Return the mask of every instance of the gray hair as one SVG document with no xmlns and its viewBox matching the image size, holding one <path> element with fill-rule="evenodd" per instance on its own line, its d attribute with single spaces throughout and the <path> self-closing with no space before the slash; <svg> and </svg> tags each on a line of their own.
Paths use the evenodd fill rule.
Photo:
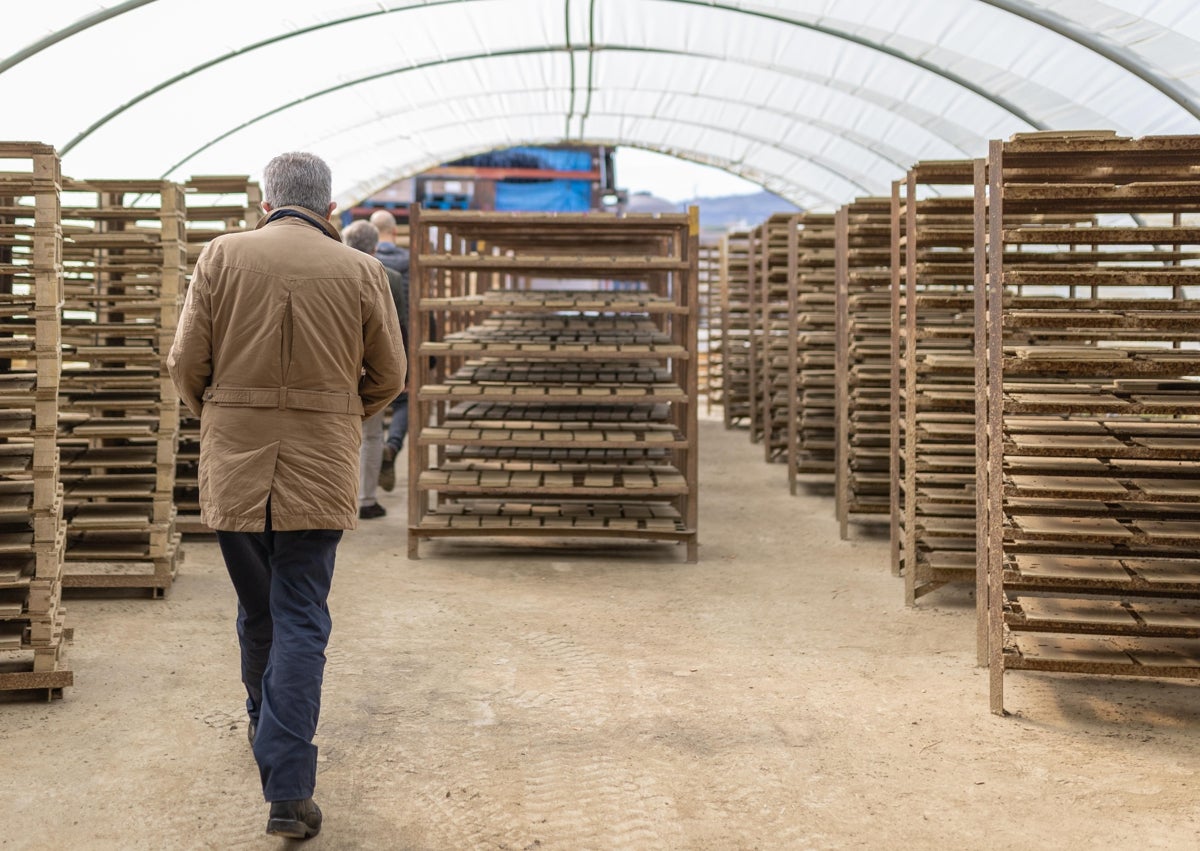
<svg viewBox="0 0 1200 851">
<path fill-rule="evenodd" d="M 343 242 L 350 247 L 368 254 L 374 254 L 379 238 L 379 232 L 375 226 L 366 220 L 355 220 L 342 231 Z"/>
<path fill-rule="evenodd" d="M 397 230 L 397 223 L 393 214 L 389 211 L 385 209 L 380 209 L 373 212 L 370 217 L 370 223 L 377 228 L 381 235 L 390 235 L 394 236 Z"/>
<path fill-rule="evenodd" d="M 263 170 L 264 201 L 273 208 L 288 206 L 298 206 L 314 212 L 323 217 L 327 216 L 332 198 L 332 180 L 330 168 L 319 156 L 305 152 L 290 152 L 274 157 Z"/>
</svg>

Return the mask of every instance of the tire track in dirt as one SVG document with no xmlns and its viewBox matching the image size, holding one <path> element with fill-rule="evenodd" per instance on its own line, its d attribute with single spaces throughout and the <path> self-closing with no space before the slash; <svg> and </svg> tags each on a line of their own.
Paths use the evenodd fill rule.
<svg viewBox="0 0 1200 851">
<path fill-rule="evenodd" d="M 338 763 L 340 774 L 349 773 L 348 786 L 358 819 L 387 825 L 391 835 L 420 833 L 420 842 L 411 847 L 458 849 L 525 849 L 534 840 L 502 795 L 497 792 L 505 784 L 504 743 L 496 742 L 489 727 L 463 730 L 476 712 L 477 697 L 461 693 L 436 695 L 437 713 L 431 713 L 417 702 L 426 697 L 417 692 L 406 696 L 404 705 L 361 707 L 361 722 L 345 732 L 338 752 L 330 754 L 330 760 Z M 352 766 L 360 762 L 381 768 L 368 777 L 357 776 Z"/>
<path fill-rule="evenodd" d="M 485 746 L 474 746 L 466 749 L 456 764 L 453 776 L 440 783 L 436 779 L 423 790 L 422 802 L 430 812 L 431 833 L 437 834 L 432 847 L 471 849 L 476 848 L 524 849 L 538 847 L 529 827 L 519 823 L 517 817 L 491 792 L 490 784 L 496 769 L 496 757 L 493 749 Z"/>
<path fill-rule="evenodd" d="M 213 761 L 221 766 L 222 782 L 214 786 L 211 775 L 200 775 L 184 781 L 178 773 L 161 774 L 159 799 L 175 801 L 183 805 L 156 806 L 151 823 L 153 836 L 145 836 L 146 843 L 131 839 L 128 848 L 223 849 L 261 847 L 268 811 L 259 792 L 258 771 L 246 737 L 245 715 L 232 709 L 214 708 L 203 715 L 196 715 L 195 720 L 210 728 L 206 735 L 219 737 L 219 743 L 212 744 L 221 754 Z M 218 806 L 223 813 L 235 812 L 236 816 L 211 817 L 211 807 L 198 808 L 185 803 L 210 799 L 216 795 L 239 804 Z"/>
<path fill-rule="evenodd" d="M 602 669 L 613 664 L 562 636 L 531 632 L 523 637 L 535 654 L 547 660 L 538 667 L 551 673 L 548 680 L 554 689 L 551 701 L 539 701 L 538 711 L 528 712 L 530 729 L 541 731 L 528 747 L 523 769 L 525 785 L 525 817 L 534 825 L 544 825 L 544 835 L 554 837 L 547 847 L 576 848 L 635 848 L 650 851 L 680 847 L 673 822 L 663 819 L 666 797 L 658 793 L 653 777 L 621 760 L 606 742 L 627 734 L 623 713 L 616 710 L 620 695 L 611 693 L 612 673 Z M 547 747 L 537 747 L 537 737 L 547 742 Z"/>
</svg>

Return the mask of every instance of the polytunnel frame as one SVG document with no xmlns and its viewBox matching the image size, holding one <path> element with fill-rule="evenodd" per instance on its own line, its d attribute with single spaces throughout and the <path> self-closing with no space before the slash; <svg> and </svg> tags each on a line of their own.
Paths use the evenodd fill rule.
<svg viewBox="0 0 1200 851">
<path fill-rule="evenodd" d="M 987 100 L 1035 129 L 1048 128 L 1015 104 L 950 70 L 877 41 L 829 26 L 707 0 L 657 0 L 666 3 L 714 9 L 814 31 L 885 54 L 949 81 Z M 257 50 L 317 31 L 385 15 L 424 10 L 440 6 L 492 1 L 488 0 L 433 0 L 427 3 L 361 13 L 323 22 L 258 41 L 208 60 L 158 83 L 110 111 L 72 138 L 60 151 L 64 156 L 98 129 L 139 103 L 181 81 L 230 60 L 242 57 Z M 84 26 L 69 28 L 72 34 L 157 0 L 130 0 L 121 6 L 104 11 L 120 8 L 115 14 L 98 14 Z M 586 103 L 581 117 L 587 118 L 593 86 L 591 79 L 591 55 L 601 47 L 593 42 L 595 0 L 589 0 L 589 76 Z M 572 55 L 584 47 L 571 45 L 569 31 L 564 45 L 532 48 L 531 52 L 553 53 L 561 50 Z M 569 127 L 574 111 L 575 66 L 571 64 L 572 101 L 566 120 L 565 137 L 570 137 Z M 63 39 L 52 35 L 24 53 L 23 59 Z M 0 62 L 0 74 L 12 65 Z M 563 0 L 568 17 L 571 0 Z M 682 55 L 702 55 L 691 52 L 678 51 Z M 500 54 L 479 54 L 476 58 Z"/>
<path fill-rule="evenodd" d="M 520 56 L 557 54 L 564 50 L 560 47 L 529 47 L 485 53 L 476 53 L 438 59 L 375 72 L 364 77 L 343 81 L 280 104 L 216 135 L 164 170 L 161 177 L 165 178 L 214 145 L 257 123 L 315 99 L 391 76 L 425 70 L 454 63 Z M 742 64 L 793 76 L 829 88 L 829 81 L 822 82 L 810 78 L 799 72 L 791 72 L 787 69 L 691 51 L 683 51 L 629 46 L 597 45 L 588 48 L 574 47 L 573 52 L 622 52 L 695 57 L 721 62 Z M 810 157 L 798 157 L 803 161 L 811 163 L 871 195 L 870 190 L 846 173 Z M 911 116 L 915 109 L 889 108 L 877 98 L 867 101 L 928 130 L 924 124 Z M 745 138 L 775 147 L 779 145 L 743 134 Z M 691 122 L 697 126 L 718 130 L 726 129 L 713 125 Z M 682 119 L 662 119 L 673 123 L 682 125 L 690 123 Z M 950 124 L 948 119 L 934 113 L 926 114 Z M 967 154 L 965 149 L 941 136 L 943 140 Z M 816 196 L 821 194 L 805 188 Z M 857 96 L 849 92 L 841 92 L 850 96 Z"/>
<path fill-rule="evenodd" d="M 803 160 L 824 171 L 831 173 L 860 191 L 865 195 L 871 195 L 872 191 L 865 185 L 825 164 L 818 158 L 807 153 L 790 150 L 778 141 L 750 135 L 742 131 L 729 131 L 719 126 L 702 122 L 675 118 L 663 120 L 675 125 L 695 127 L 700 129 L 725 131 L 763 146 L 773 148 L 786 154 Z M 504 115 L 518 118 L 529 118 L 553 116 L 559 113 L 552 111 L 526 111 L 522 112 L 505 112 Z M 836 207 L 841 204 L 836 198 L 806 187 L 803 191 Z M 482 153 L 492 148 L 473 148 L 464 153 L 455 153 L 450 159 L 455 159 L 475 153 Z M 455 126 L 455 124 L 426 125 L 422 130 L 433 132 Z M 654 118 L 648 115 L 631 116 L 635 118 Z M 587 141 L 596 141 L 587 136 Z"/>
<path fill-rule="evenodd" d="M 1082 46 L 1131 73 L 1172 100 L 1191 115 L 1200 119 L 1200 104 L 1184 90 L 1159 73 L 1127 48 L 1107 43 L 1051 11 L 1020 0 L 974 0 L 1013 15 Z M 713 0 L 658 0 L 658 2 L 720 10 L 814 31 L 888 55 L 955 84 L 979 96 L 1036 129 L 1047 129 L 1046 125 L 1000 95 L 952 71 L 870 38 L 813 21 L 802 21 L 771 12 L 731 5 Z M 369 11 L 305 27 L 256 42 L 244 48 L 226 53 L 163 81 L 108 113 L 71 139 L 61 152 L 66 154 L 94 132 L 136 104 L 197 73 L 260 48 L 319 30 L 369 18 L 485 0 L 435 0 L 425 3 Z M 0 73 L 75 34 L 118 17 L 157 0 L 130 0 L 101 10 L 43 38 L 0 63 Z M 566 44 L 522 51 L 529 53 L 549 53 L 564 50 L 571 55 L 584 48 L 589 54 L 587 93 L 581 122 L 589 116 L 592 91 L 592 58 L 599 48 L 593 43 L 596 1 L 589 0 L 588 21 L 589 45 L 585 48 L 570 45 L 570 0 L 564 0 L 564 13 L 567 19 Z M 576 98 L 575 62 L 570 62 L 571 98 L 564 137 L 569 139 Z M 283 108 L 276 108 L 230 131 L 279 112 Z M 694 52 L 660 50 L 655 52 L 699 55 Z M 209 142 L 198 152 L 218 142 L 223 136 Z M 171 171 L 190 159 L 194 153 L 169 170 Z M 476 59 L 500 54 L 480 54 Z M 837 175 L 853 184 L 843 173 Z"/>
</svg>

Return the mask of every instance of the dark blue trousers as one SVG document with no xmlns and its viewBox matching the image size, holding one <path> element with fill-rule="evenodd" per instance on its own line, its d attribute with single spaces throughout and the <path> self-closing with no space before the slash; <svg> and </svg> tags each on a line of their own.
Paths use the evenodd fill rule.
<svg viewBox="0 0 1200 851">
<path fill-rule="evenodd" d="M 408 392 L 403 392 L 393 401 L 393 412 L 389 427 L 389 432 L 385 442 L 398 452 L 402 449 L 408 428 L 409 413 L 408 406 L 409 401 Z"/>
<path fill-rule="evenodd" d="M 266 801 L 297 800 L 312 797 L 315 788 L 317 749 L 312 742 L 318 724 L 326 646 L 332 629 L 327 602 L 341 530 L 272 531 L 269 505 L 265 533 L 217 532 L 219 544 L 238 597 L 237 631 L 241 650 L 242 678 L 247 691 L 247 711 L 257 727 L 254 748 Z"/>
</svg>

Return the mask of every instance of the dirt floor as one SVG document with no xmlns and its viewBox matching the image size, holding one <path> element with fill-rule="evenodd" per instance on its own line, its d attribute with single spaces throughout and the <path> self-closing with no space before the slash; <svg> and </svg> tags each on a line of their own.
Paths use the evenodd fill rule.
<svg viewBox="0 0 1200 851">
<path fill-rule="evenodd" d="M 334 621 L 320 731 L 318 799 L 327 818 L 311 849 L 767 849 L 884 848 L 1200 848 L 1200 701 L 1195 683 L 1008 673 L 1005 718 L 989 713 L 986 672 L 976 667 L 970 589 L 944 589 L 907 610 L 901 581 L 889 574 L 886 537 L 861 527 L 840 542 L 828 495 L 788 496 L 784 467 L 764 464 L 761 447 L 710 419 L 702 423 L 701 561 L 689 566 L 675 546 L 499 549 L 445 542 L 422 545 L 423 559 L 406 560 L 404 497 L 387 496 L 388 518 L 365 523 L 342 543 L 331 605 Z M 168 599 L 76 599 L 70 603 L 75 681 L 63 701 L 0 704 L 0 847 L 17 849 L 220 849 L 287 845 L 263 835 L 266 813 L 248 746 L 233 626 L 234 600 L 214 542 L 189 539 L 186 560 Z"/>
</svg>

